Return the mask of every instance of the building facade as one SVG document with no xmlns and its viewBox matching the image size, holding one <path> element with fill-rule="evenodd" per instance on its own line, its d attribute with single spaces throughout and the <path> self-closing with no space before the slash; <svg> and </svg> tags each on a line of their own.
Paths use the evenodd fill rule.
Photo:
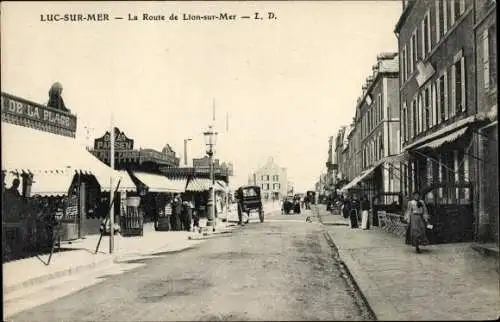
<svg viewBox="0 0 500 322">
<path fill-rule="evenodd" d="M 488 0 L 475 0 L 475 37 L 476 59 L 476 79 L 477 107 L 478 113 L 484 115 L 487 123 L 477 131 L 475 138 L 474 153 L 477 157 L 478 167 L 473 179 L 477 182 L 477 202 L 475 202 L 475 216 L 478 228 L 476 241 L 483 243 L 495 243 L 497 248 L 499 244 L 499 235 L 498 180 L 493 179 L 498 177 L 498 136 L 497 113 L 497 63 L 496 1 Z"/>
<path fill-rule="evenodd" d="M 335 139 L 334 146 L 334 161 L 333 161 L 337 168 L 336 183 L 337 181 L 336 188 L 337 189 L 339 184 L 346 180 L 346 164 L 344 161 L 343 157 L 344 139 L 344 135 L 346 131 L 346 127 L 342 126 L 338 131 Z"/>
<path fill-rule="evenodd" d="M 265 165 L 250 175 L 251 183 L 261 187 L 261 190 L 263 199 L 270 200 L 275 199 L 275 200 L 284 198 L 287 194 L 288 190 L 288 183 L 287 172 L 286 168 L 281 167 L 275 163 L 272 157 L 268 159 Z"/>
<path fill-rule="evenodd" d="M 481 183 L 486 171 L 496 172 L 484 166 L 484 158 L 497 159 L 495 152 L 489 153 L 481 158 L 481 151 L 492 142 L 479 144 L 478 133 L 490 119 L 479 111 L 496 106 L 496 84 L 494 94 L 490 89 L 491 73 L 489 60 L 496 60 L 496 55 L 483 56 L 485 45 L 489 47 L 490 41 L 482 41 L 488 32 L 496 33 L 488 13 L 495 4 L 491 1 L 465 1 L 428 0 L 424 1 L 403 1 L 403 12 L 396 26 L 400 58 L 400 90 L 402 151 L 408 154 L 408 161 L 403 166 L 402 182 L 406 196 L 415 191 L 420 192 L 434 211 L 434 216 L 439 223 L 442 241 L 469 241 L 479 236 L 481 216 L 487 219 L 486 200 L 499 199 L 484 192 L 486 186 Z M 498 180 L 495 176 L 493 193 L 498 192 Z M 478 15 L 485 18 L 478 22 Z M 484 75 L 489 75 L 485 82 Z M 480 206 L 483 213 L 479 214 Z M 495 103 L 490 102 L 494 97 Z"/>
<path fill-rule="evenodd" d="M 335 145 L 335 137 L 330 135 L 328 142 L 328 156 L 326 164 L 327 172 L 327 177 L 326 188 L 328 194 L 335 191 L 335 185 L 337 181 L 338 165 L 336 160 Z"/>
<path fill-rule="evenodd" d="M 351 191 L 359 198 L 361 194 L 365 194 L 370 198 L 380 194 L 395 193 L 400 193 L 400 184 L 398 177 L 399 166 L 388 158 L 400 154 L 399 111 L 399 58 L 397 53 L 383 53 L 378 55 L 376 64 L 372 68 L 373 74 L 369 76 L 362 88 L 362 94 L 357 102 L 354 122 L 348 135 L 349 157 L 342 161 L 347 163 L 349 183 L 343 187 L 343 191 Z"/>
</svg>

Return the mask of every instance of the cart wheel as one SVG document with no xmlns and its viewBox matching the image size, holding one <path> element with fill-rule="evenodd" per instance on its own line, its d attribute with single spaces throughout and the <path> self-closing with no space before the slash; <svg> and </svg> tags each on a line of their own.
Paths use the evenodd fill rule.
<svg viewBox="0 0 500 322">
<path fill-rule="evenodd" d="M 262 208 L 259 212 L 259 218 L 261 223 L 265 222 L 264 221 L 264 212 Z"/>
</svg>

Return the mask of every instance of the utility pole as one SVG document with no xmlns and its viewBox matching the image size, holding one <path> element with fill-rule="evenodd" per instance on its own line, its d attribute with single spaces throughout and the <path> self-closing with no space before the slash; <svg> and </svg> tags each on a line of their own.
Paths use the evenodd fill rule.
<svg viewBox="0 0 500 322">
<path fill-rule="evenodd" d="M 187 166 L 187 142 L 193 140 L 190 138 L 186 138 L 188 139 L 184 139 L 184 165 Z"/>
<path fill-rule="evenodd" d="M 114 196 L 113 175 L 114 166 L 115 146 L 114 148 L 115 142 L 115 129 L 114 125 L 113 114 L 111 116 L 111 121 L 110 144 L 110 165 L 111 169 L 110 174 L 110 215 L 109 213 L 110 219 L 110 230 L 109 249 L 109 253 L 112 254 L 114 250 L 114 204 L 113 200 Z M 103 228 L 106 229 L 106 227 Z"/>
</svg>

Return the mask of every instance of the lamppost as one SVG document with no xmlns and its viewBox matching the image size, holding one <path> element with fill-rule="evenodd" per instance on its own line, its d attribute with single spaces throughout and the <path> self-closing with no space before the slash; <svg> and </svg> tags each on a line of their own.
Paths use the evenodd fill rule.
<svg viewBox="0 0 500 322">
<path fill-rule="evenodd" d="M 204 132 L 205 143 L 207 147 L 207 151 L 206 152 L 209 158 L 209 162 L 210 176 L 211 184 L 209 193 L 208 206 L 207 226 L 213 226 L 213 231 L 215 231 L 215 191 L 214 186 L 215 182 L 213 161 L 214 149 L 217 139 L 217 135 L 218 133 L 213 130 L 213 126 L 210 125 L 208 131 Z"/>
<path fill-rule="evenodd" d="M 184 165 L 187 166 L 187 142 L 193 140 L 190 138 L 186 138 L 188 139 L 184 139 Z"/>
</svg>

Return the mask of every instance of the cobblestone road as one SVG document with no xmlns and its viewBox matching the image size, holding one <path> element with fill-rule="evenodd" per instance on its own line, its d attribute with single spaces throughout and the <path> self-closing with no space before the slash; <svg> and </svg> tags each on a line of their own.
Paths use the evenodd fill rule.
<svg viewBox="0 0 500 322">
<path fill-rule="evenodd" d="M 296 221 L 291 221 L 292 217 L 278 215 L 264 223 L 253 222 L 231 235 L 214 238 L 193 249 L 152 259 L 143 260 L 146 265 L 118 276 L 112 276 L 97 284 L 50 303 L 42 305 L 9 318 L 10 321 L 94 321 L 113 320 L 118 321 L 213 320 L 365 320 L 371 318 L 350 285 L 346 280 L 323 234 L 324 230 L 322 226 L 305 222 L 305 215 L 295 217 Z"/>
</svg>

